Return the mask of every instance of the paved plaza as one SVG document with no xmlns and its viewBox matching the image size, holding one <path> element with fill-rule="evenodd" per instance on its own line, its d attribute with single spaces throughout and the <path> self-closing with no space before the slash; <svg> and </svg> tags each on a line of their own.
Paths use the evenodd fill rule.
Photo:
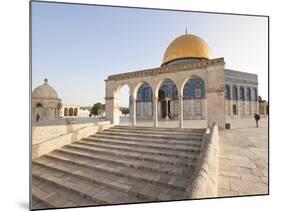
<svg viewBox="0 0 281 211">
<path fill-rule="evenodd" d="M 75 116 L 71 117 L 61 117 L 57 119 L 53 120 L 42 120 L 38 122 L 33 121 L 32 124 L 33 127 L 40 126 L 44 126 L 61 125 L 65 125 L 66 123 L 77 124 L 91 123 L 95 123 L 103 121 L 105 121 L 105 118 L 101 117 L 82 117 Z"/>
<path fill-rule="evenodd" d="M 254 119 L 231 120 L 232 129 L 220 132 L 219 155 L 219 196 L 228 196 L 247 195 L 264 194 L 268 194 L 268 123 L 267 118 L 262 118 L 260 122 L 260 127 L 256 129 Z"/>
</svg>

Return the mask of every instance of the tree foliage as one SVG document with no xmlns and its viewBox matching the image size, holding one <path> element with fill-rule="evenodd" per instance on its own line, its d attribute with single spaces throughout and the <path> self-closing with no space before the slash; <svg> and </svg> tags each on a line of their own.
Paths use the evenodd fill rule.
<svg viewBox="0 0 281 211">
<path fill-rule="evenodd" d="M 120 109 L 122 114 L 124 114 L 126 116 L 128 113 L 129 115 L 129 108 L 124 108 L 124 107 Z"/>
<path fill-rule="evenodd" d="M 97 103 L 95 103 L 91 109 L 91 114 L 97 116 L 97 115 L 101 115 L 104 111 L 104 105 L 103 105 L 99 102 Z"/>
</svg>

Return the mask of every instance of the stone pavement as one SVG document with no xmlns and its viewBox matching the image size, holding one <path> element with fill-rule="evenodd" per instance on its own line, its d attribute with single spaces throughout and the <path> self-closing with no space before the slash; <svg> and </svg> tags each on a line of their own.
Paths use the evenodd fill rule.
<svg viewBox="0 0 281 211">
<path fill-rule="evenodd" d="M 260 127 L 256 129 L 254 119 L 233 120 L 229 121 L 232 128 L 223 132 L 220 131 L 219 156 L 219 190 L 218 192 L 219 196 L 255 195 L 256 194 L 268 194 L 268 124 L 266 118 L 262 118 L 260 122 Z"/>
<path fill-rule="evenodd" d="M 69 117 L 60 117 L 59 119 L 51 120 L 43 120 L 38 122 L 32 121 L 32 127 L 41 126 L 45 126 L 60 125 L 64 125 L 69 121 L 71 121 L 72 124 L 78 124 L 91 123 L 95 123 L 105 121 L 107 120 L 103 117 L 85 117 L 75 116 L 71 116 Z"/>
</svg>

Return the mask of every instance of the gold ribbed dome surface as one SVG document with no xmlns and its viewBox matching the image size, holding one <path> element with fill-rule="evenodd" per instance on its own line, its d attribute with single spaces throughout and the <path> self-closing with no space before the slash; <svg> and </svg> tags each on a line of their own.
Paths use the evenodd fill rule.
<svg viewBox="0 0 281 211">
<path fill-rule="evenodd" d="M 191 34 L 185 34 L 178 37 L 171 42 L 165 52 L 163 60 L 163 64 L 164 64 L 171 61 L 183 58 L 200 58 L 211 59 L 212 55 L 211 50 L 208 46 L 206 42 L 199 37 Z"/>
</svg>

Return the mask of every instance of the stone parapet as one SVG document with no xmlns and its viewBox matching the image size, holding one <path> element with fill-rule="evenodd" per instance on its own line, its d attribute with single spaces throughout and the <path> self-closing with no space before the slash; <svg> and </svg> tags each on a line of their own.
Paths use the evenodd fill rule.
<svg viewBox="0 0 281 211">
<path fill-rule="evenodd" d="M 32 160 L 37 158 L 54 150 L 64 146 L 64 145 L 73 143 L 74 142 L 103 130 L 112 127 L 111 123 L 108 121 L 104 121 L 102 122 L 94 123 L 74 124 L 70 124 L 72 123 L 62 125 L 44 126 L 37 126 L 32 128 Z"/>
<path fill-rule="evenodd" d="M 217 197 L 218 177 L 218 153 L 219 147 L 218 143 L 219 139 L 218 130 L 218 126 L 214 123 L 210 130 L 208 129 L 206 130 L 203 141 L 200 155 L 197 167 L 194 173 L 190 188 L 190 198 L 204 198 Z"/>
</svg>

